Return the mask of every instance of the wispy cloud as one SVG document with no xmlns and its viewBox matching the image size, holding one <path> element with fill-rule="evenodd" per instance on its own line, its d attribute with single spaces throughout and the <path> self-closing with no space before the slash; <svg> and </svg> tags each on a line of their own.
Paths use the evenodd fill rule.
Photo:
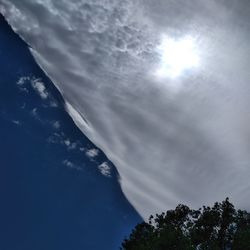
<svg viewBox="0 0 250 250">
<path fill-rule="evenodd" d="M 107 162 L 104 162 L 98 166 L 98 168 L 101 174 L 105 176 L 106 177 L 111 177 L 111 168 Z"/>
<path fill-rule="evenodd" d="M 33 108 L 31 111 L 31 115 L 38 119 L 39 119 L 38 113 L 38 109 L 37 108 Z"/>
<path fill-rule="evenodd" d="M 56 101 L 48 91 L 45 86 L 44 82 L 39 78 L 34 78 L 30 81 L 33 88 L 43 100 L 47 100 L 49 102 L 49 106 L 54 108 L 58 107 L 58 105 Z"/>
<path fill-rule="evenodd" d="M 32 86 L 34 89 L 39 95 L 42 99 L 47 99 L 49 96 L 49 94 L 46 89 L 44 83 L 40 80 L 42 79 L 33 79 L 31 82 Z"/>
<path fill-rule="evenodd" d="M 57 122 L 53 122 L 52 124 L 54 128 L 54 125 L 56 129 L 59 130 L 59 131 L 54 133 L 50 136 L 47 138 L 47 142 L 50 143 L 59 144 L 65 147 L 66 147 L 66 149 L 70 151 L 73 150 L 78 150 L 83 151 L 80 149 L 86 150 L 80 145 L 82 144 L 78 141 L 73 141 L 65 135 L 63 131 L 60 131 L 60 126 L 59 127 Z"/>
<path fill-rule="evenodd" d="M 63 160 L 62 164 L 69 168 L 74 169 L 81 171 L 82 169 L 82 168 L 76 165 L 72 162 L 70 160 L 64 159 L 66 160 Z"/>
<path fill-rule="evenodd" d="M 99 152 L 99 150 L 94 148 L 93 149 L 89 149 L 84 153 L 90 158 L 96 158 L 94 157 L 98 156 Z"/>
<path fill-rule="evenodd" d="M 50 107 L 58 107 L 58 105 L 56 101 L 50 94 L 46 88 L 45 83 L 39 78 L 27 76 L 23 76 L 19 78 L 17 82 L 17 85 L 20 90 L 24 92 L 29 93 L 29 87 L 31 86 L 36 93 L 42 98 L 40 99 L 46 100 L 49 104 Z"/>
<path fill-rule="evenodd" d="M 30 77 L 20 77 L 18 81 L 17 82 L 18 88 L 22 91 L 28 93 L 29 93 L 29 91 L 27 87 L 25 86 L 27 82 L 31 81 L 30 80 Z"/>
<path fill-rule="evenodd" d="M 71 142 L 69 138 L 68 138 L 64 140 L 64 144 L 65 144 L 68 150 L 72 150 L 76 149 L 77 145 L 77 143 L 75 142 Z"/>
<path fill-rule="evenodd" d="M 61 126 L 60 122 L 58 121 L 54 121 L 52 124 L 52 125 L 55 129 L 59 129 Z"/>
<path fill-rule="evenodd" d="M 21 122 L 18 120 L 12 120 L 13 123 L 17 125 L 21 125 Z"/>
<path fill-rule="evenodd" d="M 47 140 L 48 143 L 59 144 L 63 144 L 64 146 L 64 141 L 63 139 L 64 135 L 60 133 L 53 133 L 53 135 L 49 136 Z"/>
</svg>

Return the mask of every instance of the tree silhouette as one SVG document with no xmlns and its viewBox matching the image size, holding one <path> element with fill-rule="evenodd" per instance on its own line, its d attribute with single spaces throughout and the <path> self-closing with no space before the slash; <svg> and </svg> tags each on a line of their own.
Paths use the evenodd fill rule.
<svg viewBox="0 0 250 250">
<path fill-rule="evenodd" d="M 175 210 L 170 210 L 165 213 L 150 216 L 148 222 L 144 222 L 139 224 L 134 228 L 129 237 L 124 240 L 120 249 L 125 250 L 196 250 L 250 250 L 250 214 L 245 211 L 235 209 L 233 203 L 232 205 L 227 197 L 224 201 L 215 203 L 212 207 L 204 206 L 197 210 L 193 210 L 186 206 L 181 204 L 176 207 Z"/>
</svg>

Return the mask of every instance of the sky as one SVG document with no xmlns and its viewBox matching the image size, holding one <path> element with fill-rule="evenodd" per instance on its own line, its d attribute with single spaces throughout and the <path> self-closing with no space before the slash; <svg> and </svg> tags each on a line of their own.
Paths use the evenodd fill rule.
<svg viewBox="0 0 250 250">
<path fill-rule="evenodd" d="M 0 218 L 0 250 L 45 250 L 68 250 L 89 249 L 93 250 L 106 249 L 114 250 L 119 248 L 123 239 L 128 235 L 133 227 L 142 219 L 124 196 L 119 185 L 119 175 L 115 167 L 100 149 L 93 145 L 75 125 L 72 119 L 65 110 L 64 101 L 56 88 L 36 63 L 30 53 L 27 44 L 18 37 L 13 31 L 0 14 L 0 126 Z"/>
<path fill-rule="evenodd" d="M 249 209 L 249 149 L 250 128 L 249 123 L 249 81 L 250 77 L 248 68 L 249 40 L 249 3 L 245 0 L 192 0 L 188 1 L 180 0 L 135 0 L 76 0 L 72 1 L 30 0 L 0 0 L 0 10 L 15 31 L 30 45 L 30 49 L 36 61 L 59 90 L 66 103 L 66 109 L 82 132 L 99 148 L 103 151 L 116 167 L 121 177 L 120 183 L 122 190 L 129 201 L 144 219 L 150 214 L 175 207 L 179 203 L 184 203 L 193 207 L 198 207 L 202 204 L 210 204 L 227 196 L 239 207 Z"/>
</svg>

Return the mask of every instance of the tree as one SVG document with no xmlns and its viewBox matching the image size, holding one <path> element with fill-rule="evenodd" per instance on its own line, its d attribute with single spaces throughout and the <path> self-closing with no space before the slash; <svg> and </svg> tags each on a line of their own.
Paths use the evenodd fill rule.
<svg viewBox="0 0 250 250">
<path fill-rule="evenodd" d="M 195 250 L 193 249 L 204 250 L 250 250 L 250 215 L 248 212 L 240 210 L 235 210 L 233 204 L 229 202 L 229 198 L 226 198 L 224 201 L 215 203 L 212 207 L 204 206 L 197 210 L 193 210 L 186 206 L 181 204 L 174 209 L 161 214 L 151 215 L 148 221 L 138 224 L 133 230 L 129 237 L 124 240 L 121 247 L 122 250 Z"/>
</svg>

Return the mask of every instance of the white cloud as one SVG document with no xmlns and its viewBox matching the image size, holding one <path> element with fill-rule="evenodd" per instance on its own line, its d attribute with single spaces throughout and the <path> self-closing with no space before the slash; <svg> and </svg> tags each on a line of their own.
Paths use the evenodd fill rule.
<svg viewBox="0 0 250 250">
<path fill-rule="evenodd" d="M 17 82 L 18 87 L 19 86 L 23 86 L 27 81 L 30 81 L 30 77 L 20 77 L 18 81 Z"/>
<path fill-rule="evenodd" d="M 20 77 L 18 81 L 17 82 L 18 88 L 22 91 L 26 92 L 27 93 L 29 92 L 27 88 L 25 86 L 26 83 L 30 81 L 30 77 Z"/>
<path fill-rule="evenodd" d="M 54 100 L 50 100 L 50 107 L 57 108 L 58 107 L 58 103 Z"/>
<path fill-rule="evenodd" d="M 12 120 L 13 123 L 17 125 L 21 125 L 21 122 L 18 120 Z"/>
<path fill-rule="evenodd" d="M 69 147 L 71 144 L 71 143 L 69 139 L 65 139 L 67 140 L 64 140 L 65 145 Z"/>
<path fill-rule="evenodd" d="M 70 146 L 70 149 L 76 149 L 77 145 L 77 143 L 76 142 L 72 142 Z"/>
<path fill-rule="evenodd" d="M 48 137 L 47 141 L 50 143 L 60 144 L 64 144 L 63 137 L 63 135 L 58 133 L 54 133 L 54 134 Z"/>
<path fill-rule="evenodd" d="M 54 121 L 53 124 L 52 124 L 55 129 L 59 129 L 61 126 L 60 122 L 58 121 Z"/>
<path fill-rule="evenodd" d="M 64 159 L 63 164 L 68 167 L 73 168 L 74 164 L 70 161 L 69 160 L 65 160 Z"/>
<path fill-rule="evenodd" d="M 82 168 L 76 165 L 70 161 L 66 159 L 66 161 L 65 159 L 62 163 L 67 167 L 73 169 L 80 170 L 78 171 L 82 170 Z"/>
<path fill-rule="evenodd" d="M 98 166 L 98 168 L 102 175 L 104 175 L 106 177 L 111 177 L 111 168 L 108 164 L 107 162 L 104 162 Z"/>
<path fill-rule="evenodd" d="M 66 147 L 68 151 L 69 150 L 74 150 L 79 149 L 81 152 L 81 148 L 80 145 L 81 145 L 79 141 L 73 142 L 68 138 L 66 136 L 64 133 L 65 132 L 60 131 L 60 132 L 53 133 L 53 135 L 49 136 L 47 140 L 50 143 L 55 143 L 60 144 Z M 55 127 L 57 129 L 61 128 L 60 127 L 60 123 L 56 123 L 60 121 L 55 121 L 57 122 L 52 123 L 53 127 Z"/>
<path fill-rule="evenodd" d="M 230 196 L 235 204 L 242 208 L 250 208 L 248 199 L 250 171 L 249 165 L 240 162 L 250 162 L 250 134 L 249 95 L 250 91 L 248 62 L 249 58 L 249 13 L 244 14 L 244 4 L 248 1 L 180 0 L 172 1 L 134 0 L 98 0 L 54 1 L 45 0 L 34 6 L 37 1 L 26 0 L 21 4 L 16 0 L 0 0 L 1 10 L 12 26 L 32 47 L 31 52 L 38 63 L 60 91 L 66 102 L 66 108 L 76 124 L 108 157 L 116 166 L 121 177 L 121 187 L 127 198 L 142 216 L 146 217 L 150 214 L 172 208 L 180 202 L 193 206 L 197 206 Z M 186 35 L 195 37 L 199 49 L 200 69 L 175 79 L 166 79 L 159 81 L 152 76 L 155 68 L 159 66 L 161 56 L 155 52 L 163 34 L 179 38 Z M 173 94 L 173 87 L 181 86 Z"/>
<path fill-rule="evenodd" d="M 85 152 L 86 155 L 90 158 L 96 158 L 94 157 L 98 156 L 99 152 L 99 150 L 94 148 L 92 149 L 90 149 Z"/>
<path fill-rule="evenodd" d="M 33 79 L 31 82 L 32 86 L 35 90 L 40 96 L 42 99 L 46 99 L 50 96 L 49 95 L 47 91 L 43 82 L 39 79 Z"/>
<path fill-rule="evenodd" d="M 22 91 L 29 93 L 29 91 L 26 85 L 28 83 L 29 83 L 39 96 L 44 100 L 48 100 L 49 102 L 49 106 L 54 108 L 58 107 L 58 103 L 57 102 L 49 93 L 46 88 L 45 85 L 40 78 L 30 77 L 20 77 L 18 81 L 17 82 L 18 88 Z"/>
<path fill-rule="evenodd" d="M 67 147 L 69 151 L 70 150 L 76 149 L 77 145 L 77 143 L 75 142 L 71 142 L 70 139 L 66 139 L 65 141 L 64 139 L 64 143 Z"/>
<path fill-rule="evenodd" d="M 36 118 L 38 118 L 38 115 L 37 108 L 33 108 L 31 111 L 31 114 Z"/>
</svg>

